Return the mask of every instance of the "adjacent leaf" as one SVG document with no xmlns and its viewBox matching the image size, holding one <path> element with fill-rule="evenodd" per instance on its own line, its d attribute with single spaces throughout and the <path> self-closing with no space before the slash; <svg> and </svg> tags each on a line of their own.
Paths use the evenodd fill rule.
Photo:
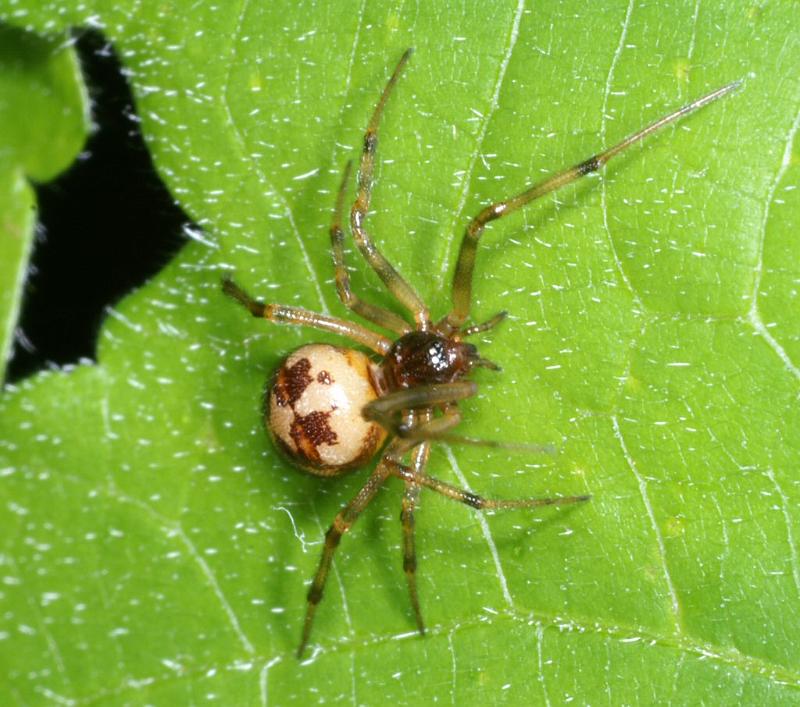
<svg viewBox="0 0 800 707">
<path fill-rule="evenodd" d="M 0 378 L 2 378 L 10 349 L 19 308 L 23 280 L 33 237 L 35 221 L 35 198 L 26 178 L 47 182 L 74 160 L 85 139 L 88 117 L 83 86 L 73 51 L 61 42 L 51 42 L 14 28 L 0 25 L 0 215 L 0 355 Z"/>
<path fill-rule="evenodd" d="M 0 225 L 0 280 L 4 284 L 0 293 L 0 320 L 3 324 L 0 336 L 0 372 L 4 372 L 13 338 L 15 325 L 18 314 L 20 299 L 21 281 L 24 275 L 34 232 L 33 196 L 27 183 L 19 171 L 10 169 L 0 173 L 0 205 L 3 215 Z"/>
<path fill-rule="evenodd" d="M 238 3 L 44 3 L 21 0 L 5 19 L 43 31 L 101 24 L 127 64 L 155 162 L 175 196 L 205 231 L 158 278 L 114 308 L 101 335 L 98 364 L 37 377 L 6 392 L 0 405 L 4 602 L 0 647 L 6 701 L 56 700 L 100 703 L 401 702 L 781 702 L 797 699 L 800 684 L 798 518 L 800 323 L 797 314 L 798 127 L 800 46 L 790 5 L 727 4 L 725 11 L 679 4 L 473 3 L 459 9 L 398 3 Z M 428 493 L 418 516 L 421 597 L 430 635 L 415 636 L 400 562 L 399 489 L 390 483 L 342 544 L 315 629 L 313 655 L 303 664 L 293 657 L 303 617 L 305 584 L 314 570 L 326 524 L 363 481 L 365 471 L 331 483 L 301 475 L 276 455 L 260 426 L 260 389 L 279 358 L 299 343 L 331 338 L 254 321 L 219 293 L 220 273 L 233 268 L 242 284 L 270 300 L 346 315 L 334 294 L 326 231 L 341 170 L 360 148 L 362 131 L 391 67 L 409 44 L 418 49 L 386 111 L 370 229 L 387 254 L 439 314 L 445 313 L 458 239 L 468 218 L 489 201 L 512 194 L 546 173 L 581 159 L 688 100 L 739 77 L 744 89 L 636 148 L 607 171 L 488 228 L 479 258 L 474 319 L 508 309 L 511 321 L 482 341 L 482 353 L 503 365 L 503 373 L 480 372 L 481 394 L 464 405 L 464 432 L 490 438 L 556 443 L 554 458 L 437 447 L 431 472 L 495 497 L 593 493 L 592 503 L 559 511 L 481 516 Z M 359 262 L 352 280 L 363 297 L 389 304 L 375 277 Z"/>
</svg>

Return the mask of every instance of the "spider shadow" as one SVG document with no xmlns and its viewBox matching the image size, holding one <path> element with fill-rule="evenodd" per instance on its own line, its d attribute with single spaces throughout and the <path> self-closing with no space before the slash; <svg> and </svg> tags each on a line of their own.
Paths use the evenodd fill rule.
<svg viewBox="0 0 800 707">
<path fill-rule="evenodd" d="M 270 524 L 284 539 L 287 544 L 273 547 L 274 560 L 267 565 L 262 584 L 266 607 L 281 607 L 284 620 L 269 622 L 269 629 L 279 644 L 291 652 L 297 648 L 307 605 L 306 596 L 323 551 L 325 534 L 337 513 L 355 495 L 368 476 L 368 470 L 360 469 L 343 477 L 321 478 L 306 473 L 287 463 L 285 467 L 286 483 L 281 501 L 265 504 L 265 514 L 270 515 Z M 322 600 L 317 609 L 310 643 L 335 643 L 348 637 L 347 627 L 340 626 L 342 612 L 341 593 L 355 586 L 355 580 L 348 580 L 348 548 L 354 535 L 363 536 L 370 532 L 370 547 L 364 554 L 377 555 L 380 540 L 376 539 L 365 521 L 376 515 L 374 506 L 367 508 L 349 533 L 345 534 L 335 555 Z"/>
<path fill-rule="evenodd" d="M 439 516 L 435 504 L 425 503 L 435 495 L 423 489 L 416 517 L 417 561 L 417 580 L 419 597 L 426 628 L 436 627 L 437 622 L 432 620 L 436 605 L 442 603 L 438 590 L 430 591 L 431 585 L 438 585 L 433 565 L 438 555 L 447 554 L 452 567 L 463 567 L 465 573 L 474 572 L 475 555 L 487 545 L 477 518 L 471 518 L 470 514 L 483 514 L 489 519 L 492 540 L 500 555 L 501 564 L 524 565 L 525 555 L 536 551 L 536 540 L 532 537 L 563 521 L 566 515 L 578 511 L 582 503 L 559 507 L 553 506 L 537 508 L 535 519 L 532 523 L 526 519 L 526 509 L 482 511 L 466 507 L 456 508 L 465 514 L 457 526 L 437 524 Z M 376 589 L 384 594 L 383 600 L 393 607 L 390 618 L 393 624 L 397 623 L 399 632 L 417 631 L 403 567 L 402 528 L 399 516 L 402 488 L 391 496 L 389 503 L 393 523 L 388 522 L 386 503 L 380 512 L 371 514 L 364 530 L 369 536 L 376 547 L 390 547 L 391 562 L 375 562 L 374 571 L 380 573 L 380 579 L 375 583 Z M 491 518 L 515 514 L 514 527 L 506 532 L 496 532 L 491 526 Z M 488 559 L 490 582 L 494 582 L 497 573 L 491 559 Z M 521 557 L 512 549 L 519 550 L 521 545 L 528 546 Z M 436 499 L 450 506 L 462 505 L 443 499 Z M 453 576 L 441 581 L 452 585 Z M 498 595 L 498 603 L 502 605 L 502 596 Z M 472 536 L 465 542 L 465 534 Z"/>
</svg>

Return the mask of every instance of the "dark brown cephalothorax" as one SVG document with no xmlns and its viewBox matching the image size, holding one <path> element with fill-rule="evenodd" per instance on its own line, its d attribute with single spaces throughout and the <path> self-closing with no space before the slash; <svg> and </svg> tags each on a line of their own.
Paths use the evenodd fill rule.
<svg viewBox="0 0 800 707">
<path fill-rule="evenodd" d="M 474 345 L 462 342 L 434 331 L 412 331 L 399 338 L 393 345 L 383 361 L 382 368 L 389 390 L 441 383 L 450 383 L 462 378 L 468 374 L 477 356 L 477 350 Z"/>
<path fill-rule="evenodd" d="M 361 317 L 397 336 L 394 341 L 356 323 L 290 306 L 266 304 L 251 297 L 230 279 L 224 279 L 223 290 L 256 316 L 275 322 L 308 326 L 345 336 L 376 354 L 376 361 L 355 350 L 314 344 L 301 347 L 286 358 L 267 393 L 265 425 L 278 446 L 295 464 L 317 475 L 335 476 L 366 463 L 384 446 L 380 459 L 360 491 L 338 514 L 326 534 L 324 549 L 309 591 L 298 656 L 302 655 L 310 637 L 316 606 L 320 603 L 336 546 L 389 477 L 397 477 L 405 484 L 401 515 L 403 534 L 403 564 L 418 631 L 425 632 L 417 591 L 414 514 L 422 486 L 477 509 L 517 509 L 572 504 L 590 499 L 587 494 L 548 498 L 491 500 L 438 480 L 425 472 L 431 444 L 436 441 L 534 449 L 536 445 L 511 445 L 459 436 L 451 431 L 461 421 L 458 402 L 475 394 L 478 386 L 467 377 L 473 367 L 498 368 L 463 339 L 491 329 L 506 317 L 502 312 L 482 323 L 467 325 L 471 307 L 473 274 L 477 246 L 487 223 L 502 218 L 533 201 L 603 167 L 612 158 L 660 128 L 736 89 L 738 82 L 727 85 L 654 122 L 607 149 L 532 186 L 513 197 L 488 205 L 467 225 L 456 262 L 451 309 L 439 322 L 432 321 L 426 303 L 380 252 L 364 228 L 370 204 L 379 123 L 388 97 L 412 52 L 406 50 L 385 87 L 366 130 L 360 164 L 357 195 L 350 212 L 350 226 L 359 251 L 398 302 L 413 317 L 414 325 L 393 311 L 365 302 L 352 292 L 344 258 L 342 215 L 351 164 L 346 166 L 336 202 L 330 233 L 337 291 L 344 305 Z"/>
</svg>

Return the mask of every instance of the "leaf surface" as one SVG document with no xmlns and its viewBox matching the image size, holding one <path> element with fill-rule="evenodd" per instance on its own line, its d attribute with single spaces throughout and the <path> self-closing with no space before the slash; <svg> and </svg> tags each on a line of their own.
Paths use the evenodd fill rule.
<svg viewBox="0 0 800 707">
<path fill-rule="evenodd" d="M 469 3 L 458 10 L 403 3 L 152 3 L 20 2 L 1 18 L 41 32 L 101 24 L 130 73 L 146 138 L 169 189 L 203 230 L 158 277 L 114 307 L 101 333 L 98 364 L 38 376 L 4 392 L 0 407 L 0 484 L 3 536 L 0 653 L 6 701 L 61 700 L 104 704 L 386 702 L 522 703 L 783 702 L 797 699 L 800 673 L 798 462 L 800 455 L 799 191 L 800 41 L 790 4 L 728 3 L 724 11 L 678 3 Z M 430 635 L 416 638 L 401 566 L 398 484 L 389 483 L 340 547 L 306 662 L 294 659 L 306 594 L 328 522 L 366 477 L 363 471 L 333 482 L 303 476 L 277 456 L 261 427 L 262 385 L 283 355 L 303 342 L 336 339 L 255 321 L 219 293 L 225 270 L 262 298 L 345 316 L 335 295 L 327 232 L 341 170 L 358 152 L 365 124 L 396 59 L 411 44 L 417 52 L 385 111 L 370 228 L 381 248 L 440 315 L 448 310 L 450 280 L 463 226 L 484 205 L 591 154 L 686 102 L 739 77 L 744 89 L 630 150 L 607 170 L 488 228 L 479 255 L 473 315 L 480 322 L 503 308 L 512 314 L 502 328 L 480 338 L 481 352 L 505 370 L 478 372 L 480 394 L 463 405 L 465 435 L 556 444 L 553 457 L 437 446 L 429 468 L 437 476 L 495 497 L 592 493 L 592 502 L 579 507 L 483 516 L 428 493 L 417 516 L 420 595 Z M 371 301 L 392 306 L 375 277 L 352 253 L 354 288 Z"/>
</svg>

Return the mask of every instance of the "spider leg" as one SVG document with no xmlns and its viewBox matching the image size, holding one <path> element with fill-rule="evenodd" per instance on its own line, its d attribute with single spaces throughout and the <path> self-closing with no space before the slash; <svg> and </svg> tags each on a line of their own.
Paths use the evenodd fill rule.
<svg viewBox="0 0 800 707">
<path fill-rule="evenodd" d="M 484 322 L 464 328 L 461 333 L 461 336 L 465 338 L 470 336 L 490 330 L 505 320 L 508 315 L 508 311 L 501 311 L 488 320 Z"/>
<path fill-rule="evenodd" d="M 357 314 L 379 326 L 399 334 L 405 334 L 411 330 L 410 325 L 402 318 L 390 311 L 363 301 L 351 291 L 349 274 L 346 269 L 343 243 L 344 235 L 341 223 L 344 197 L 351 169 L 352 163 L 348 162 L 346 166 L 338 193 L 333 219 L 330 229 L 330 233 L 337 291 L 340 299 L 344 305 Z"/>
<path fill-rule="evenodd" d="M 427 407 L 434 405 L 446 405 L 473 396 L 477 391 L 477 384 L 471 381 L 456 381 L 458 382 L 423 385 L 412 388 L 401 389 L 387 394 L 367 404 L 362 411 L 362 415 L 367 419 L 377 422 L 390 431 L 397 431 L 401 437 L 414 426 L 401 423 L 398 416 L 401 411 Z"/>
<path fill-rule="evenodd" d="M 443 413 L 440 417 L 434 418 L 430 415 L 423 419 L 416 419 L 410 424 L 405 422 L 395 421 L 395 428 L 391 431 L 402 439 L 414 441 L 440 440 L 449 436 L 446 432 L 459 424 L 462 418 L 461 412 L 456 403 L 448 403 L 441 406 Z"/>
<path fill-rule="evenodd" d="M 459 382 L 436 384 L 400 390 L 385 395 L 367 404 L 362 411 L 363 416 L 378 423 L 405 443 L 402 448 L 404 452 L 423 441 L 436 441 L 504 449 L 509 449 L 537 453 L 552 453 L 556 450 L 550 445 L 506 442 L 480 439 L 454 434 L 448 431 L 460 422 L 461 414 L 455 402 L 473 396 L 477 390 L 476 383 L 469 381 L 457 381 Z M 400 419 L 400 413 L 406 410 L 439 405 L 443 410 L 442 416 L 417 423 L 410 424 Z"/>
<path fill-rule="evenodd" d="M 416 579 L 417 560 L 415 542 L 415 518 L 414 513 L 417 506 L 421 487 L 414 481 L 405 479 L 405 486 L 400 517 L 403 531 L 403 567 L 407 581 L 411 603 L 419 633 L 424 636 L 425 628 L 420 607 Z M 430 444 L 426 442 L 419 445 L 414 449 L 411 467 L 415 473 L 423 473 L 429 457 Z M 430 418 L 430 411 L 421 411 L 410 415 L 418 415 Z"/>
<path fill-rule="evenodd" d="M 462 240 L 455 271 L 452 292 L 453 308 L 440 324 L 441 328 L 449 328 L 454 331 L 461 327 L 468 317 L 470 309 L 473 272 L 478 242 L 487 223 L 512 213 L 531 202 L 602 168 L 607 162 L 630 146 L 663 127 L 735 90 L 741 85 L 738 81 L 727 85 L 688 104 L 627 137 L 612 147 L 587 159 L 536 184 L 512 198 L 494 203 L 484 208 L 469 224 Z"/>
<path fill-rule="evenodd" d="M 588 495 L 518 499 L 488 499 L 440 480 L 404 465 L 395 459 L 388 459 L 387 462 L 391 468 L 393 474 L 406 481 L 413 481 L 442 495 L 480 510 L 520 509 L 554 505 L 566 505 L 588 501 L 592 497 Z"/>
<path fill-rule="evenodd" d="M 334 519 L 326 534 L 324 547 L 316 573 L 312 581 L 307 597 L 307 609 L 303 627 L 301 641 L 297 651 L 297 658 L 301 657 L 310 637 L 317 605 L 321 600 L 332 560 L 343 534 L 347 532 L 356 521 L 360 514 L 374 497 L 378 490 L 391 473 L 391 469 L 383 459 L 377 466 L 361 489 L 352 500 L 341 509 Z"/>
<path fill-rule="evenodd" d="M 411 311 L 419 327 L 427 330 L 429 323 L 429 314 L 426 306 L 414 289 L 397 271 L 380 252 L 364 228 L 364 224 L 369 210 L 372 189 L 375 157 L 378 141 L 378 127 L 387 100 L 413 50 L 409 49 L 402 56 L 386 86 L 375 109 L 365 134 L 358 176 L 358 194 L 351 210 L 351 226 L 356 244 L 363 256 L 388 288 L 401 304 Z"/>
<path fill-rule="evenodd" d="M 386 355 L 391 346 L 391 341 L 380 335 L 355 323 L 296 307 L 274 304 L 267 304 L 253 298 L 231 279 L 226 277 L 221 285 L 224 293 L 237 301 L 255 317 L 264 319 L 274 322 L 311 327 L 345 336 L 371 349 L 382 356 Z"/>
<path fill-rule="evenodd" d="M 417 561 L 415 543 L 415 520 L 414 513 L 417 506 L 420 492 L 420 486 L 410 481 L 406 481 L 400 516 L 403 530 L 403 568 L 406 576 L 411 604 L 418 630 L 421 635 L 425 635 L 425 627 L 420 606 L 416 579 Z M 428 445 L 420 445 L 416 450 L 428 450 Z"/>
</svg>

